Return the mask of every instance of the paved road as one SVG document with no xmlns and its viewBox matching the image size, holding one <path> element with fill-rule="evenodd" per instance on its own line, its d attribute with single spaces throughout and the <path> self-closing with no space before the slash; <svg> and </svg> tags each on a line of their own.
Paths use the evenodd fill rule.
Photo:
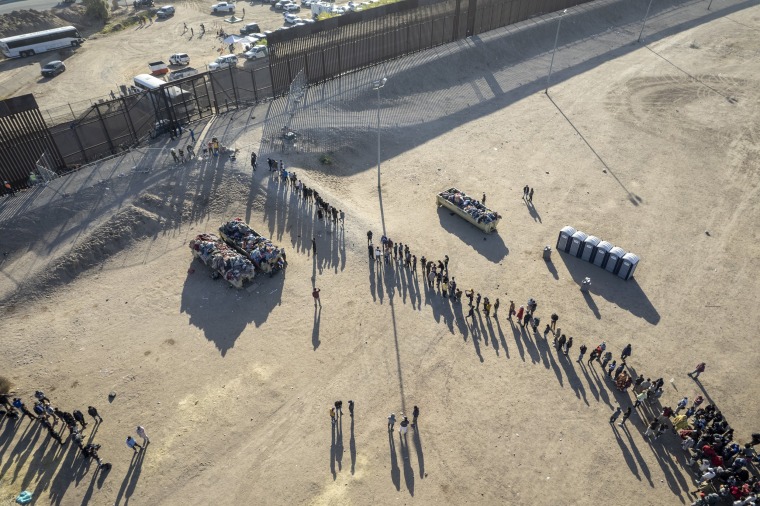
<svg viewBox="0 0 760 506">
<path fill-rule="evenodd" d="M 59 4 L 59 0 L 0 0 L 0 15 L 9 13 L 15 10 L 27 9 L 44 10 L 48 10 Z"/>
</svg>

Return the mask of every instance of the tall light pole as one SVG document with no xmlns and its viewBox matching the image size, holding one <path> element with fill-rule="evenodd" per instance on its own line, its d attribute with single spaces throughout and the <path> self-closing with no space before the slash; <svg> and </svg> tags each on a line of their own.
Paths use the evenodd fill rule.
<svg viewBox="0 0 760 506">
<path fill-rule="evenodd" d="M 558 22 L 557 29 L 555 37 L 554 49 L 553 49 L 551 61 L 546 83 L 545 94 L 548 94 L 548 90 L 553 67 L 558 40 L 559 35 L 560 31 L 561 23 L 563 16 L 566 14 L 567 10 L 566 8 L 559 16 L 559 20 Z"/>
<path fill-rule="evenodd" d="M 642 25 L 640 33 L 638 38 L 638 42 L 641 42 L 641 38 L 643 33 L 650 10 L 653 0 L 650 0 Z"/>
<path fill-rule="evenodd" d="M 710 10 L 711 6 L 713 2 L 713 0 L 710 0 L 708 5 L 707 10 Z"/>
<path fill-rule="evenodd" d="M 377 149 L 378 185 L 378 189 L 380 189 L 381 159 L 380 132 L 380 91 L 385 85 L 388 79 L 384 77 L 381 79 L 372 82 L 372 89 L 377 91 L 378 102 L 377 107 Z"/>
</svg>

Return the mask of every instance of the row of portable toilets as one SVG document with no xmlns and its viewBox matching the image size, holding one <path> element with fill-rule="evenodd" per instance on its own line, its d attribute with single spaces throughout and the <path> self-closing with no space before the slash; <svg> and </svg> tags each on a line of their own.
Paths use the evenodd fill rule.
<svg viewBox="0 0 760 506">
<path fill-rule="evenodd" d="M 625 280 L 631 279 L 640 260 L 638 256 L 610 243 L 589 235 L 570 226 L 565 226 L 560 231 L 557 243 L 557 251 L 564 252 L 600 267 L 612 273 Z"/>
</svg>

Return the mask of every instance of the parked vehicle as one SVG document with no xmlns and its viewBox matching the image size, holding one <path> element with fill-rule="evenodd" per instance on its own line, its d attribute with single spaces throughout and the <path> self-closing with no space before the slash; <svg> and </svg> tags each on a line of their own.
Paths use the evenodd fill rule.
<svg viewBox="0 0 760 506">
<path fill-rule="evenodd" d="M 238 60 L 236 55 L 231 54 L 229 55 L 224 55 L 219 57 L 213 62 L 208 64 L 209 71 L 212 71 L 224 68 L 232 67 L 237 66 Z"/>
<path fill-rule="evenodd" d="M 175 14 L 175 10 L 174 6 L 168 5 L 161 7 L 156 13 L 157 17 L 161 19 L 165 19 L 170 17 L 174 15 Z"/>
<path fill-rule="evenodd" d="M 286 5 L 294 5 L 292 1 L 290 0 L 280 0 L 274 4 L 274 9 L 277 10 L 284 10 Z"/>
<path fill-rule="evenodd" d="M 267 46 L 262 45 L 258 46 L 254 46 L 243 54 L 248 60 L 255 59 L 263 58 L 268 56 L 268 50 Z"/>
<path fill-rule="evenodd" d="M 292 3 L 283 6 L 283 11 L 286 12 L 296 12 L 300 11 L 301 7 L 296 4 Z"/>
<path fill-rule="evenodd" d="M 47 30 L 9 37 L 0 39 L 0 50 L 7 58 L 25 57 L 48 51 L 70 47 L 77 47 L 85 40 L 73 25 L 64 27 Z"/>
<path fill-rule="evenodd" d="M 169 72 L 169 70 L 166 63 L 162 61 L 155 61 L 157 62 L 152 62 L 148 64 L 150 70 L 152 75 L 156 76 L 157 75 L 161 75 L 165 74 Z"/>
<path fill-rule="evenodd" d="M 284 22 L 288 24 L 295 24 L 297 21 L 301 20 L 294 14 L 288 13 L 284 15 Z"/>
<path fill-rule="evenodd" d="M 310 8 L 312 3 L 313 3 L 313 0 L 301 0 L 301 6 L 303 7 Z"/>
<path fill-rule="evenodd" d="M 186 65 L 190 63 L 190 59 L 188 53 L 174 53 L 169 58 L 169 63 L 172 65 Z"/>
<path fill-rule="evenodd" d="M 134 0 L 133 5 L 135 9 L 152 7 L 154 4 L 153 0 Z"/>
<path fill-rule="evenodd" d="M 443 207 L 451 211 L 470 223 L 487 233 L 495 231 L 501 218 L 499 214 L 487 208 L 485 205 L 455 188 L 451 188 L 436 195 L 436 202 L 439 207 Z"/>
<path fill-rule="evenodd" d="M 65 64 L 59 60 L 55 60 L 50 62 L 43 66 L 41 70 L 41 74 L 46 77 L 54 77 L 59 74 L 66 70 Z"/>
<path fill-rule="evenodd" d="M 168 77 L 169 82 L 175 81 L 181 79 L 195 75 L 199 74 L 198 73 L 197 69 L 190 67 L 186 67 L 170 73 Z"/>
<path fill-rule="evenodd" d="M 260 32 L 260 28 L 258 24 L 256 23 L 248 23 L 241 28 L 240 31 L 241 34 L 246 35 L 256 34 L 256 33 Z"/>
<path fill-rule="evenodd" d="M 211 8 L 212 13 L 235 13 L 235 6 L 233 3 L 223 2 L 219 2 L 219 3 L 212 5 Z"/>
</svg>

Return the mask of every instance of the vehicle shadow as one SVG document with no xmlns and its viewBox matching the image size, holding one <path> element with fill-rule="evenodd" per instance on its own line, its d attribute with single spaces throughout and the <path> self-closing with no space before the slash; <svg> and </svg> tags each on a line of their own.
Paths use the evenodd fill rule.
<svg viewBox="0 0 760 506">
<path fill-rule="evenodd" d="M 471 247 L 477 252 L 493 263 L 499 263 L 509 254 L 509 250 L 502 238 L 497 231 L 491 234 L 487 234 L 461 218 L 451 211 L 443 207 L 439 207 L 437 211 L 440 223 L 444 230 L 463 243 Z"/>
</svg>

